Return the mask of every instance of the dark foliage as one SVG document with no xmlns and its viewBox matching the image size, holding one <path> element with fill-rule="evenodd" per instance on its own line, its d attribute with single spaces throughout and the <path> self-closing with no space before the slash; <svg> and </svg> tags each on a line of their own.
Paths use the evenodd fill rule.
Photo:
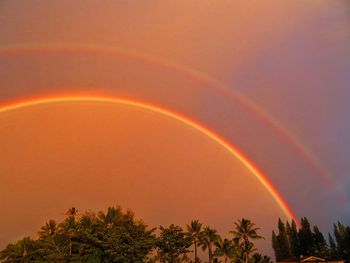
<svg viewBox="0 0 350 263">
<path fill-rule="evenodd" d="M 278 235 L 273 230 L 272 235 L 272 245 L 275 253 L 276 261 L 289 260 L 297 260 L 302 257 L 311 256 L 315 256 L 327 259 L 341 259 L 350 261 L 350 227 L 340 223 L 334 224 L 334 237 L 330 234 L 328 234 L 328 244 L 322 233 L 316 225 L 312 228 L 307 218 L 301 218 L 301 226 L 298 230 L 295 221 L 283 223 L 279 218 L 278 225 Z"/>
<path fill-rule="evenodd" d="M 156 238 L 153 233 L 154 229 L 148 230 L 146 226 L 140 221 L 136 221 L 133 214 L 129 211 L 124 213 L 120 207 L 109 207 L 106 214 L 102 211 L 97 214 L 89 212 L 77 218 L 77 211 L 74 207 L 67 212 L 67 218 L 59 224 L 52 220 L 46 223 L 41 229 L 39 233 L 39 238 L 35 240 L 29 238 L 25 238 L 14 244 L 9 244 L 0 254 L 0 258 L 5 262 L 97 262 L 105 263 L 110 262 L 144 262 L 152 248 L 155 246 Z"/>
<path fill-rule="evenodd" d="M 159 235 L 155 236 L 156 229 L 150 229 L 141 221 L 135 219 L 134 214 L 130 211 L 124 211 L 119 207 L 109 207 L 106 212 L 101 211 L 97 213 L 91 211 L 79 214 L 77 208 L 72 208 L 67 211 L 66 216 L 61 222 L 50 220 L 44 224 L 39 231 L 36 239 L 26 237 L 13 244 L 8 244 L 6 248 L 0 252 L 0 262 L 9 263 L 42 263 L 46 262 L 59 263 L 73 262 L 78 263 L 97 263 L 160 262 L 164 263 L 187 262 L 201 262 L 199 258 L 195 258 L 196 253 L 192 253 L 191 246 L 195 248 L 200 247 L 208 252 L 208 259 L 210 263 L 217 262 L 232 262 L 239 263 L 243 262 L 262 263 L 270 263 L 270 258 L 259 253 L 253 253 L 257 250 L 252 241 L 263 238 L 257 234 L 258 229 L 252 221 L 245 218 L 234 223 L 233 230 L 229 233 L 234 235 L 232 239 L 222 239 L 216 230 L 208 226 L 202 228 L 202 223 L 195 219 L 188 225 L 186 233 L 181 227 L 172 224 L 168 227 L 160 227 Z M 337 228 L 338 233 L 342 231 L 338 226 Z"/>
</svg>

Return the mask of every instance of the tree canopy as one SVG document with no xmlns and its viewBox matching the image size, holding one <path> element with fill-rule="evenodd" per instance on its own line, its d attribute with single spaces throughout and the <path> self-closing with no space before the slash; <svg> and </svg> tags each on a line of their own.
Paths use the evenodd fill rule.
<svg viewBox="0 0 350 263">
<path fill-rule="evenodd" d="M 253 240 L 263 238 L 257 234 L 258 229 L 253 222 L 247 219 L 239 220 L 233 224 L 232 238 L 222 238 L 216 229 L 209 226 L 205 226 L 197 220 L 192 220 L 184 229 L 177 225 L 161 226 L 157 229 L 148 227 L 143 221 L 135 219 L 134 214 L 129 210 L 123 211 L 121 207 L 115 206 L 99 212 L 87 211 L 80 214 L 77 208 L 70 208 L 66 213 L 66 217 L 60 222 L 50 219 L 39 230 L 36 238 L 26 237 L 12 244 L 8 244 L 6 248 L 0 251 L 0 262 L 13 263 L 19 262 L 24 263 L 33 262 L 37 263 L 50 262 L 58 263 L 69 262 L 105 263 L 152 262 L 172 263 L 183 262 L 226 262 L 238 263 L 242 262 L 263 263 L 269 263 L 269 257 L 257 253 L 253 254 L 256 249 Z M 197 254 L 197 247 L 201 247 L 207 254 L 207 261 L 202 261 Z"/>
<path fill-rule="evenodd" d="M 349 261 L 350 259 L 350 227 L 338 222 L 334 226 L 334 236 L 330 233 L 328 233 L 328 243 L 323 234 L 316 225 L 312 227 L 309 221 L 306 217 L 301 218 L 300 228 L 298 230 L 295 221 L 283 223 L 279 218 L 278 223 L 278 232 L 272 231 L 272 245 L 275 253 L 276 261 L 289 260 L 293 259 L 297 260 L 302 257 L 315 256 L 327 259 L 341 259 Z"/>
</svg>

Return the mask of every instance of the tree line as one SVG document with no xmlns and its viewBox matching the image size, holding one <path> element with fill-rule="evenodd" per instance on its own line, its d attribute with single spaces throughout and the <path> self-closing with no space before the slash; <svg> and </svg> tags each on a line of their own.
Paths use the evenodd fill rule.
<svg viewBox="0 0 350 263">
<path fill-rule="evenodd" d="M 124 211 L 119 207 L 109 207 L 106 212 L 101 211 L 97 212 L 88 211 L 78 215 L 78 210 L 74 208 L 69 209 L 64 219 L 59 223 L 51 219 L 42 226 L 36 238 L 26 237 L 14 243 L 8 244 L 6 248 L 0 252 L 0 261 L 8 263 L 19 262 L 78 262 L 98 263 L 117 262 L 163 262 L 202 262 L 198 255 L 198 248 L 207 253 L 206 263 L 222 262 L 269 263 L 271 258 L 258 253 L 253 241 L 264 238 L 258 234 L 258 229 L 252 221 L 243 218 L 235 222 L 230 233 L 230 238 L 222 238 L 216 230 L 203 224 L 197 220 L 193 220 L 184 228 L 173 224 L 169 226 L 149 229 L 142 220 L 136 220 L 133 213 L 129 210 Z"/>
<path fill-rule="evenodd" d="M 333 225 L 333 235 L 328 232 L 328 242 L 323 234 L 315 224 L 312 228 L 307 217 L 302 217 L 299 230 L 294 221 L 283 223 L 280 218 L 278 221 L 278 233 L 272 232 L 272 245 L 275 253 L 276 261 L 291 260 L 297 260 L 303 257 L 310 256 L 315 256 L 327 259 L 342 259 L 348 262 L 350 261 L 350 226 L 347 226 L 339 222 Z"/>
</svg>

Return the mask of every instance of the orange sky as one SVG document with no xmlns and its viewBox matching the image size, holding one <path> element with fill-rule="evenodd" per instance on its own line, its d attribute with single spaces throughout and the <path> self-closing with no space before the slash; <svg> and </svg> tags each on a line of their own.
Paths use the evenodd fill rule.
<svg viewBox="0 0 350 263">
<path fill-rule="evenodd" d="M 298 216 L 307 216 L 323 229 L 339 218 L 349 218 L 349 157 L 348 136 L 350 131 L 349 114 L 349 39 L 349 4 L 345 1 L 325 0 L 321 1 L 241 0 L 109 1 L 101 5 L 96 0 L 72 1 L 67 0 L 33 1 L 0 1 L 0 105 L 24 99 L 62 95 L 113 96 L 145 101 L 167 108 L 193 119 L 219 134 L 242 151 L 264 171 Z M 173 120 L 142 110 L 119 105 L 69 103 L 28 108 L 0 114 L 0 168 L 0 198 L 3 211 L 13 211 L 0 219 L 0 247 L 8 241 L 33 232 L 49 218 L 62 216 L 67 207 L 75 205 L 82 210 L 90 208 L 98 210 L 115 203 L 134 209 L 137 214 L 151 224 L 184 223 L 196 216 L 225 232 L 240 215 L 250 217 L 263 228 L 268 239 L 282 212 L 264 188 L 235 158 L 202 134 Z M 230 91 L 240 94 L 271 116 L 304 148 L 321 164 L 319 170 L 331 179 L 326 182 L 295 147 L 264 119 L 198 76 L 192 70 L 221 83 Z M 69 44 L 117 48 L 128 52 L 109 53 L 98 47 L 93 53 L 86 50 L 63 50 Z M 51 46 L 59 47 L 26 52 L 2 52 L 17 46 Z M 192 187 L 199 181 L 201 187 L 195 195 Z M 271 253 L 270 241 L 262 244 Z M 12 229 L 1 229 L 8 222 Z M 216 189 L 214 198 L 211 189 L 214 184 Z M 188 201 L 197 203 L 194 209 Z M 324 209 L 317 209 L 321 202 Z M 134 51 L 139 55 L 129 56 Z"/>
<path fill-rule="evenodd" d="M 302 1 L 286 1 L 272 0 L 263 2 L 258 0 L 218 1 L 203 0 L 199 1 L 167 1 L 155 0 L 148 2 L 128 1 L 109 2 L 97 6 L 95 1 L 84 1 L 84 4 L 72 4 L 67 0 L 61 0 L 37 4 L 24 1 L 9 5 L 4 3 L 4 11 L 8 6 L 15 15 L 16 23 L 5 23 L 2 28 L 2 44 L 63 42 L 99 44 L 128 48 L 142 52 L 159 56 L 165 59 L 203 71 L 220 79 L 228 70 L 233 71 L 251 62 L 263 50 L 283 40 L 284 34 L 302 27 L 303 23 L 311 13 L 327 7 L 324 3 L 311 1 L 307 5 Z M 10 13 L 3 13 L 7 22 L 13 18 L 7 16 L 14 15 Z"/>
<path fill-rule="evenodd" d="M 3 211 L 12 211 L 7 216 L 0 219 L 1 235 L 0 246 L 25 234 L 30 234 L 50 218 L 61 218 L 67 208 L 75 205 L 82 211 L 86 209 L 100 210 L 114 204 L 120 204 L 126 208 L 132 208 L 138 217 L 142 218 L 152 226 L 175 223 L 183 225 L 195 217 L 206 223 L 211 224 L 224 234 L 232 227 L 233 222 L 243 215 L 252 219 L 265 230 L 263 232 L 268 239 L 272 226 L 278 217 L 286 218 L 280 209 L 267 191 L 245 167 L 222 147 L 194 129 L 169 118 L 158 114 L 133 107 L 92 102 L 71 102 L 34 106 L 30 108 L 16 110 L 0 114 L 0 136 L 1 144 L 0 157 L 2 169 L 0 199 L 7 200 L 2 206 Z M 267 250 L 270 242 L 262 242 L 261 246 Z"/>
</svg>

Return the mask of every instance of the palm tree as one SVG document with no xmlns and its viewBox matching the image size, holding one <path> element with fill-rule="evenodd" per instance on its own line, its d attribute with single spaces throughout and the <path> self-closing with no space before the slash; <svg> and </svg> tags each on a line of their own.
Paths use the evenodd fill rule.
<svg viewBox="0 0 350 263">
<path fill-rule="evenodd" d="M 234 257 L 235 253 L 235 248 L 232 241 L 226 238 L 222 241 L 220 238 L 219 241 L 215 243 L 216 247 L 215 253 L 214 254 L 220 257 L 222 257 L 224 258 L 224 262 L 227 263 L 229 259 L 231 259 Z"/>
<path fill-rule="evenodd" d="M 213 245 L 217 242 L 219 241 L 220 237 L 216 230 L 212 229 L 208 226 L 204 228 L 200 235 L 200 242 L 199 242 L 202 247 L 203 251 L 204 250 L 208 249 L 209 263 L 212 263 L 213 261 Z"/>
<path fill-rule="evenodd" d="M 249 254 L 254 251 L 254 245 L 250 240 L 262 239 L 264 238 L 256 233 L 260 229 L 254 226 L 256 225 L 248 219 L 243 218 L 237 222 L 235 222 L 235 225 L 234 230 L 230 231 L 231 235 L 232 234 L 242 243 L 245 255 L 245 262 L 248 263 L 249 259 Z"/>
<path fill-rule="evenodd" d="M 250 255 L 257 250 L 254 246 L 255 245 L 251 242 L 249 241 L 246 243 L 242 243 L 241 250 L 242 250 L 242 254 L 244 255 L 245 262 L 249 261 L 250 259 L 249 255 Z"/>
<path fill-rule="evenodd" d="M 77 225 L 76 218 L 78 210 L 74 207 L 71 207 L 66 213 L 67 217 L 64 222 L 60 224 L 60 227 L 63 232 L 68 239 L 69 249 L 69 256 L 73 255 L 72 254 L 73 242 L 73 238 L 75 237 L 77 230 Z"/>
<path fill-rule="evenodd" d="M 43 239 L 47 237 L 52 237 L 57 232 L 58 228 L 57 223 L 56 224 L 55 220 L 49 220 L 49 222 L 45 222 L 47 223 L 41 228 L 41 231 L 39 231 L 39 237 Z"/>
<path fill-rule="evenodd" d="M 59 262 L 59 260 L 63 260 L 65 256 L 66 250 L 66 244 L 67 242 L 65 234 L 61 231 L 64 231 L 64 228 L 62 228 L 62 223 L 58 225 L 55 220 L 48 220 L 38 233 L 39 237 L 37 244 L 40 248 L 36 252 L 38 257 L 43 257 L 45 260 Z"/>
<path fill-rule="evenodd" d="M 108 229 L 110 229 L 117 225 L 120 221 L 122 218 L 122 212 L 120 207 L 109 207 L 107 211 L 107 213 L 100 211 L 98 215 L 98 221 L 100 224 Z"/>
<path fill-rule="evenodd" d="M 202 227 L 202 223 L 201 223 L 197 220 L 192 220 L 190 224 L 188 225 L 187 226 L 187 234 L 193 242 L 194 244 L 195 262 L 195 263 L 199 262 L 197 255 L 197 245 L 200 238 L 200 235 Z"/>
<path fill-rule="evenodd" d="M 76 216 L 78 212 L 78 209 L 74 207 L 73 207 L 69 209 L 68 210 L 66 213 L 66 215 L 70 216 L 68 217 L 73 217 L 75 219 Z"/>
</svg>

